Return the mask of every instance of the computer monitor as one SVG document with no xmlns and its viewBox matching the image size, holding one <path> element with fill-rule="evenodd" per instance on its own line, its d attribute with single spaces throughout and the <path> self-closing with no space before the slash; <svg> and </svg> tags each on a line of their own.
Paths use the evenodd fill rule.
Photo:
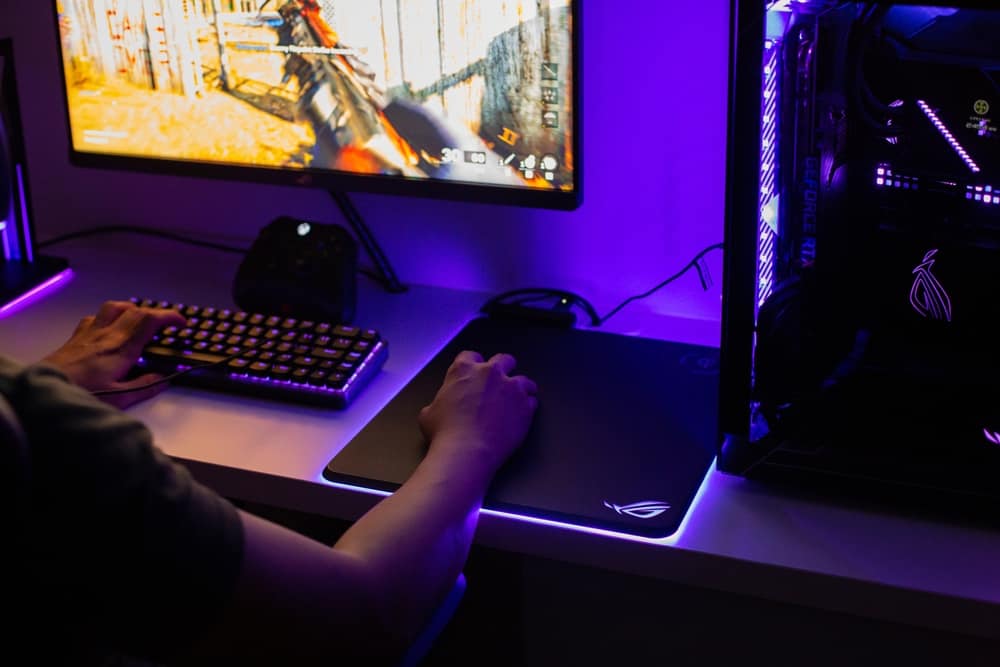
<svg viewBox="0 0 1000 667">
<path fill-rule="evenodd" d="M 56 0 L 73 164 L 320 187 L 341 191 L 368 191 L 562 209 L 575 209 L 581 202 L 580 137 L 580 3 L 576 0 L 515 1 L 499 0 Z"/>
<path fill-rule="evenodd" d="M 25 147 L 13 60 L 14 55 L 12 39 L 0 40 L 0 318 L 7 316 L 42 293 L 68 279 L 71 274 L 65 261 L 37 254 L 31 209 L 30 190 Z"/>
</svg>

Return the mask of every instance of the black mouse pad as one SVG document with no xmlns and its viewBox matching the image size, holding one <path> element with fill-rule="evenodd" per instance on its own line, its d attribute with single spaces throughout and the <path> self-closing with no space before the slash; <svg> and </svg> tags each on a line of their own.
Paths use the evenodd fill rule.
<svg viewBox="0 0 1000 667">
<path fill-rule="evenodd" d="M 510 353 L 518 360 L 516 372 L 533 378 L 539 386 L 539 407 L 525 443 L 500 470 L 488 492 L 483 507 L 527 516 L 648 537 L 668 537 L 678 529 L 715 455 L 717 434 L 718 349 L 576 329 L 563 329 L 482 318 L 471 321 L 324 469 L 326 480 L 392 492 L 405 481 L 424 456 L 428 446 L 417 425 L 417 412 L 432 400 L 457 353 L 473 349 L 487 358 L 498 352 Z"/>
</svg>

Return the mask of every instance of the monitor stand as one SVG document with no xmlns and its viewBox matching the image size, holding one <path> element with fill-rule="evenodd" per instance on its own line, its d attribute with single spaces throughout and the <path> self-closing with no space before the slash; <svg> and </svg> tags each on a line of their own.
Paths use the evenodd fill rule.
<svg viewBox="0 0 1000 667">
<path fill-rule="evenodd" d="M 19 261 L 8 261 L 0 264 L 0 318 L 8 315 L 40 298 L 45 294 L 68 280 L 71 274 L 67 260 L 42 255 L 31 262 Z"/>
<path fill-rule="evenodd" d="M 65 260 L 35 255 L 36 246 L 31 216 L 31 203 L 26 154 L 15 77 L 13 41 L 9 38 L 0 39 L 0 317 L 4 317 L 35 300 L 70 277 L 71 273 Z"/>
<path fill-rule="evenodd" d="M 327 191 L 337 204 L 345 219 L 368 254 L 374 264 L 376 274 L 375 278 L 387 292 L 395 294 L 406 292 L 408 288 L 401 283 L 387 257 L 375 238 L 373 234 L 347 193 L 331 189 Z"/>
</svg>

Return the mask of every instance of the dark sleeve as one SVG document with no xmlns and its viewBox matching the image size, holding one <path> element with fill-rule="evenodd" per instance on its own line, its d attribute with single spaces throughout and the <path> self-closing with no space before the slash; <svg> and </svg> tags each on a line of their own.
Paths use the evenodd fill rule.
<svg viewBox="0 0 1000 667">
<path fill-rule="evenodd" d="M 142 423 L 71 384 L 57 370 L 44 366 L 18 368 L 0 359 L 0 387 L 20 421 L 28 439 L 29 515 L 28 547 L 31 554 L 33 589 L 49 594 L 55 612 L 93 627 L 90 632 L 107 634 L 108 640 L 127 639 L 126 645 L 113 648 L 159 658 L 184 649 L 220 614 L 233 592 L 241 564 L 243 544 L 242 524 L 233 505 L 202 485 L 154 446 L 150 432 Z"/>
</svg>

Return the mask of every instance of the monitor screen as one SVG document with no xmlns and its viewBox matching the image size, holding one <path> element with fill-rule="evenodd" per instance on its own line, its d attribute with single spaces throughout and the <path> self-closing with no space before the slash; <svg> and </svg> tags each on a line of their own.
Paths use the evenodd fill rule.
<svg viewBox="0 0 1000 667">
<path fill-rule="evenodd" d="M 359 190 L 489 201 L 556 208 L 575 208 L 580 203 L 579 116 L 579 10 L 576 0 L 67 0 L 56 0 L 73 160 L 79 164 Z"/>
</svg>

